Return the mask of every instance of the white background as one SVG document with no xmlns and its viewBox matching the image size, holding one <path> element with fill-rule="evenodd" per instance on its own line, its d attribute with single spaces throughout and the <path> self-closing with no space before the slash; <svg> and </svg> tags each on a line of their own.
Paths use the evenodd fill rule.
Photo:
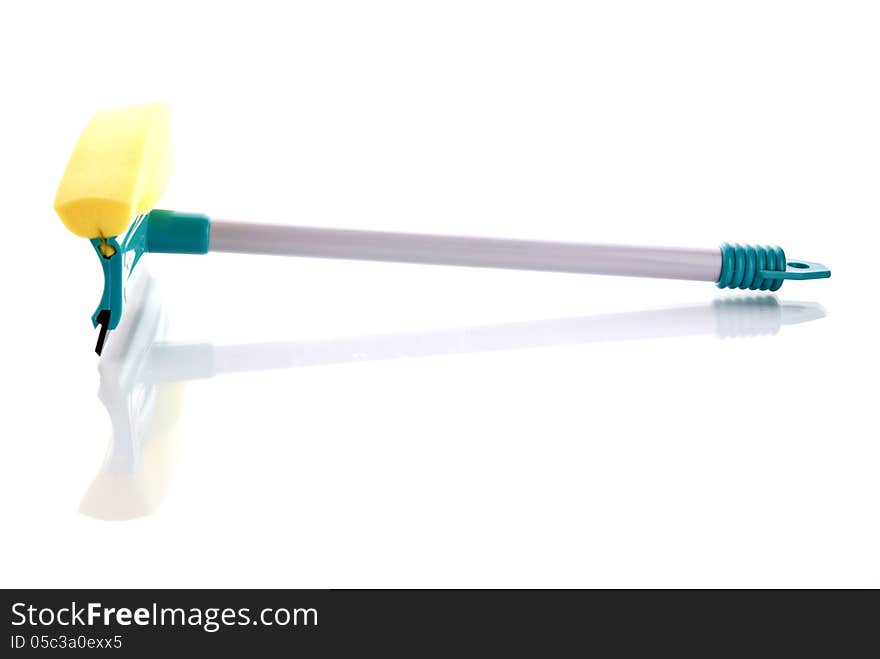
<svg viewBox="0 0 880 659">
<path fill-rule="evenodd" d="M 874 2 L 446 2 L 185 3 L 4 3 L 0 12 L 0 183 L 4 231 L 0 447 L 0 585 L 25 587 L 708 586 L 880 586 L 876 309 L 880 156 L 880 23 Z M 719 338 L 713 299 L 743 296 L 702 283 L 225 255 L 147 257 L 164 296 L 171 341 L 218 346 L 285 340 L 303 357 L 341 363 L 227 375 L 188 383 L 170 443 L 114 483 L 149 515 L 117 523 L 78 512 L 111 440 L 109 416 L 97 396 L 99 379 L 89 318 L 100 295 L 100 269 L 89 244 L 66 231 L 51 209 L 54 192 L 75 139 L 93 111 L 154 99 L 172 104 L 176 169 L 162 206 L 239 220 L 509 237 L 710 247 L 727 240 L 783 245 L 790 256 L 828 263 L 833 279 L 784 285 L 776 309 L 801 301 L 823 306 L 827 316 L 751 337 Z M 359 349 L 375 337 L 394 353 L 399 332 L 401 359 L 380 360 Z M 733 313 L 723 324 L 754 333 L 761 313 Z M 491 325 L 480 351 L 466 352 L 473 330 L 437 331 Z M 665 310 L 606 323 L 597 315 Z M 502 350 L 510 332 L 535 348 Z M 465 353 L 406 358 L 413 342 L 429 352 Z"/>
</svg>

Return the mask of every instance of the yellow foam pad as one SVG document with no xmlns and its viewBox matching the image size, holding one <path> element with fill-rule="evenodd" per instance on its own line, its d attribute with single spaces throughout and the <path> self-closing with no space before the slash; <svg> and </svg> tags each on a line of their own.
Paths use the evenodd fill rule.
<svg viewBox="0 0 880 659">
<path fill-rule="evenodd" d="M 125 232 L 134 216 L 151 210 L 162 195 L 169 179 L 171 167 L 169 107 L 163 104 L 133 106 L 99 112 L 88 123 L 75 146 L 56 194 L 54 208 L 67 228 L 76 235 L 87 238 L 108 238 Z"/>
</svg>

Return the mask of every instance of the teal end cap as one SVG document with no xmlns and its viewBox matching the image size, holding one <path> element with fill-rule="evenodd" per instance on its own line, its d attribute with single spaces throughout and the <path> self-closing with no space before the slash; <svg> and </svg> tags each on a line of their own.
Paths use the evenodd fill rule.
<svg viewBox="0 0 880 659">
<path fill-rule="evenodd" d="M 722 268 L 716 284 L 721 288 L 777 291 L 786 279 L 800 280 L 826 278 L 831 276 L 830 270 L 822 264 L 799 260 L 787 260 L 784 252 L 781 247 L 743 245 L 726 243 L 721 246 Z"/>
<path fill-rule="evenodd" d="M 184 213 L 167 210 L 155 209 L 149 213 L 146 238 L 147 251 L 154 253 L 203 254 L 209 252 L 210 230 L 210 219 L 205 215 L 193 213 Z"/>
</svg>

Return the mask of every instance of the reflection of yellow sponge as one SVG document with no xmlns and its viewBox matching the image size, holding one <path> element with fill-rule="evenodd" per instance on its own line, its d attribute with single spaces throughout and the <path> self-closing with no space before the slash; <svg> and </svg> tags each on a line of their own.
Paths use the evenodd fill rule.
<svg viewBox="0 0 880 659">
<path fill-rule="evenodd" d="M 75 146 L 57 192 L 54 208 L 68 229 L 79 236 L 89 238 L 108 238 L 125 232 L 133 216 L 150 211 L 163 193 L 168 181 L 171 165 L 170 149 L 169 108 L 161 104 L 150 104 L 100 112 L 93 117 L 84 130 Z"/>
</svg>

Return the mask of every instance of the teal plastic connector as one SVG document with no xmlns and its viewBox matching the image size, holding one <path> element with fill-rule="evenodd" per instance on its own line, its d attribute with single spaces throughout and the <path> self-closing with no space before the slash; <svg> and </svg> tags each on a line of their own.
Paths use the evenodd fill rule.
<svg viewBox="0 0 880 659">
<path fill-rule="evenodd" d="M 97 349 L 99 353 L 108 331 L 116 328 L 122 316 L 125 300 L 125 284 L 134 272 L 142 256 L 146 253 L 204 254 L 208 252 L 210 233 L 210 221 L 206 215 L 158 210 L 137 217 L 121 241 L 116 236 L 104 239 L 98 238 L 90 240 L 100 260 L 104 277 L 104 288 L 100 302 L 92 318 L 93 326 L 101 326 Z"/>
</svg>

